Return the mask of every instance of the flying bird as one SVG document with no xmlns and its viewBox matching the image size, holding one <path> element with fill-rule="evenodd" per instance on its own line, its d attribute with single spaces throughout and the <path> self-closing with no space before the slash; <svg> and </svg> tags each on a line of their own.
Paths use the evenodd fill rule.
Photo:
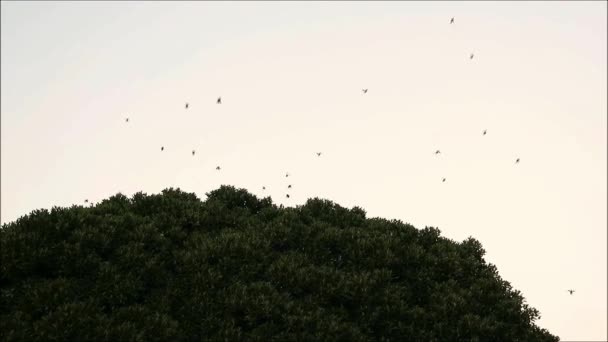
<svg viewBox="0 0 608 342">
<path fill-rule="evenodd" d="M 164 151 L 164 146 L 162 146 L 161 149 L 161 151 Z"/>
<path fill-rule="evenodd" d="M 362 91 L 365 95 L 368 91 L 367 87 L 366 89 L 362 89 Z"/>
<path fill-rule="evenodd" d="M 189 105 L 188 103 L 185 103 L 185 109 L 188 109 Z"/>
<path fill-rule="evenodd" d="M 220 166 L 218 166 L 217 165 L 216 170 L 221 170 Z"/>
<path fill-rule="evenodd" d="M 454 17 L 452 17 L 450 21 L 450 24 L 453 24 L 454 22 Z"/>
<path fill-rule="evenodd" d="M 471 59 L 473 59 L 474 55 L 475 54 L 471 53 L 470 58 Z"/>
<path fill-rule="evenodd" d="M 288 185 L 288 188 L 292 188 L 292 185 Z"/>
<path fill-rule="evenodd" d="M 445 182 L 446 180 L 446 178 L 444 178 L 443 177 L 442 182 Z"/>
<path fill-rule="evenodd" d="M 315 153 L 318 154 L 316 155 L 320 157 L 322 153 L 320 152 Z"/>
<path fill-rule="evenodd" d="M 87 203 L 89 202 L 88 199 L 85 199 L 84 202 Z"/>
<path fill-rule="evenodd" d="M 129 118 L 125 118 L 127 119 L 124 121 L 129 122 Z"/>
<path fill-rule="evenodd" d="M 569 290 L 567 290 L 570 294 L 571 295 L 576 291 L 571 289 Z"/>
<path fill-rule="evenodd" d="M 487 131 L 488 130 L 483 130 L 483 135 L 486 135 Z"/>
<path fill-rule="evenodd" d="M 262 190 L 265 190 L 267 188 L 264 186 L 263 185 Z"/>
<path fill-rule="evenodd" d="M 216 102 L 217 104 L 221 104 L 222 102 L 221 101 L 221 97 L 218 97 L 217 101 Z"/>
<path fill-rule="evenodd" d="M 289 177 L 289 172 L 288 174 L 287 172 L 285 177 Z"/>
<path fill-rule="evenodd" d="M 194 157 L 195 153 L 195 150 L 192 150 L 192 154 Z"/>
<path fill-rule="evenodd" d="M 440 150 L 436 150 L 435 153 L 436 154 L 440 154 L 441 153 Z"/>
<path fill-rule="evenodd" d="M 290 198 L 290 195 L 288 194 L 286 194 L 286 198 Z"/>
<path fill-rule="evenodd" d="M 519 163 L 520 162 L 520 158 L 517 158 L 515 162 L 515 163 Z"/>
</svg>

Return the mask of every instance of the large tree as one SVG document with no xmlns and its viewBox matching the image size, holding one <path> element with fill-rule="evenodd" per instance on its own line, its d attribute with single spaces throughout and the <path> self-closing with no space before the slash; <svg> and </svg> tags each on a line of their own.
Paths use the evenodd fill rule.
<svg viewBox="0 0 608 342">
<path fill-rule="evenodd" d="M 356 207 L 349 210 L 326 200 L 310 199 L 305 205 L 294 208 L 276 207 L 269 198 L 260 199 L 244 190 L 224 185 L 201 202 L 194 194 L 168 189 L 157 195 L 135 194 L 131 199 L 119 194 L 91 207 L 54 208 L 50 211 L 37 210 L 0 229 L 1 257 L 1 301 L 0 330 L 5 341 L 152 341 L 156 340 L 199 341 L 556 341 L 560 339 L 534 324 L 539 317 L 538 311 L 528 306 L 520 292 L 499 276 L 495 267 L 483 261 L 484 251 L 479 242 L 471 238 L 460 243 L 441 237 L 438 229 L 428 227 L 420 230 L 399 221 L 366 217 L 365 211 Z"/>
</svg>

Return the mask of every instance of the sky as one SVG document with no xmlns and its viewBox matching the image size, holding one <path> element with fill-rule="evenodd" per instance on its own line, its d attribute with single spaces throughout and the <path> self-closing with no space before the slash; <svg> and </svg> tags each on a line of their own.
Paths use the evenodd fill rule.
<svg viewBox="0 0 608 342">
<path fill-rule="evenodd" d="M 261 196 L 271 196 L 276 204 L 297 206 L 314 196 L 329 199 L 345 207 L 361 206 L 370 217 L 398 219 L 418 227 L 437 226 L 445 237 L 460 241 L 472 235 L 484 245 L 487 260 L 542 314 L 537 324 L 566 341 L 607 341 L 607 2 L 375 2 L 1 2 L 1 222 L 11 222 L 35 209 L 97 202 L 114 194 L 156 193 L 173 186 L 200 196 L 227 183 Z"/>
</svg>

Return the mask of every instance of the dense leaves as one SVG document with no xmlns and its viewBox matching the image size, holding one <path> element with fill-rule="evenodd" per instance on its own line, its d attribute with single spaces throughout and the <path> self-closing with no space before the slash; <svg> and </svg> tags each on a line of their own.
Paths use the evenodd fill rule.
<svg viewBox="0 0 608 342">
<path fill-rule="evenodd" d="M 276 207 L 269 198 L 259 199 L 244 190 L 225 186 L 208 194 L 204 203 L 194 195 L 171 188 L 158 195 L 135 194 L 131 199 L 119 194 L 91 207 L 54 208 L 50 211 L 39 209 L 0 229 L 1 257 L 0 329 L 6 341 L 90 340 L 113 341 L 235 341 L 239 340 L 262 341 L 558 341 L 557 337 L 534 325 L 540 313 L 527 305 L 521 294 L 500 278 L 495 267 L 482 259 L 485 252 L 479 242 L 471 238 L 459 243 L 443 238 L 436 228 L 416 229 L 410 225 L 376 218 L 368 220 L 361 208 L 345 209 L 327 200 L 311 199 L 304 205 L 296 208 Z"/>
</svg>

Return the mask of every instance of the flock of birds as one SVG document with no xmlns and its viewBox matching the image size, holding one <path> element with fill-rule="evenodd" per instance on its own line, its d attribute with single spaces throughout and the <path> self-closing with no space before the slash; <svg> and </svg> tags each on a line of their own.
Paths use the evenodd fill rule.
<svg viewBox="0 0 608 342">
<path fill-rule="evenodd" d="M 222 100 L 221 96 L 216 99 L 216 104 L 222 104 Z M 186 102 L 184 108 L 187 110 L 190 106 L 188 102 Z M 216 166 L 216 170 L 218 171 L 222 170 L 220 165 Z M 192 150 L 191 152 L 192 156 L 195 156 L 196 152 L 196 150 Z M 316 152 L 317 157 L 320 157 L 322 154 L 322 152 Z M 159 151 L 163 152 L 164 150 L 164 146 L 161 146 Z M 289 184 L 286 189 L 291 189 L 293 185 Z M 124 119 L 126 123 L 129 123 L 129 119 L 128 117 Z M 363 89 L 363 94 L 367 93 L 368 89 Z M 287 192 L 286 197 L 286 198 L 290 198 L 289 192 L 288 194 Z M 286 173 L 285 176 L 286 178 L 289 177 L 289 173 Z M 262 186 L 262 190 L 266 190 L 266 186 Z M 85 199 L 85 203 L 89 203 L 88 199 Z"/>
<path fill-rule="evenodd" d="M 221 96 L 217 98 L 216 103 L 218 105 L 222 104 L 222 100 Z M 360 89 L 364 95 L 368 93 L 369 88 Z M 567 290 L 571 296 L 572 295 L 576 290 L 571 289 Z M 519 164 L 521 159 L 516 157 L 515 164 Z M 453 16 L 450 20 L 450 24 L 454 24 L 455 20 Z M 185 104 L 185 110 L 189 109 L 189 104 L 187 101 Z M 487 135 L 487 128 L 482 131 L 483 136 Z M 474 53 L 471 53 L 469 57 L 471 61 L 474 57 Z M 221 171 L 221 167 L 219 165 L 215 167 L 217 171 Z M 322 152 L 316 152 L 317 157 L 321 157 Z M 441 150 L 436 150 L 435 155 L 441 154 Z M 161 146 L 159 151 L 164 152 L 164 146 Z M 287 189 L 292 189 L 292 185 L 290 183 L 287 187 Z M 192 156 L 195 156 L 196 152 L 195 150 L 192 150 Z M 447 178 L 443 177 L 441 182 L 446 182 Z M 286 192 L 286 198 L 290 198 L 290 194 Z M 125 120 L 126 123 L 129 123 L 129 119 L 128 116 Z M 262 186 L 262 190 L 266 190 L 266 186 Z M 286 173 L 285 176 L 287 178 L 289 177 L 289 173 Z M 84 203 L 90 203 L 87 198 Z"/>
</svg>

